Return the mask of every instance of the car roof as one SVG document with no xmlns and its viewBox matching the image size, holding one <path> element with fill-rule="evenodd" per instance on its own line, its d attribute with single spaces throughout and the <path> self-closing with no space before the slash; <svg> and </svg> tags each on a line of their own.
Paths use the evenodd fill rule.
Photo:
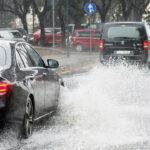
<svg viewBox="0 0 150 150">
<path fill-rule="evenodd" d="M 144 24 L 144 22 L 129 22 L 124 21 L 120 22 L 106 22 L 105 25 L 106 25 L 109 24 L 107 25 L 112 24 Z"/>
<path fill-rule="evenodd" d="M 100 31 L 100 29 L 95 29 L 86 28 L 82 29 L 75 29 L 75 31 Z"/>
<path fill-rule="evenodd" d="M 0 33 L 1 31 L 8 32 L 16 32 L 21 33 L 17 30 L 9 29 L 10 30 L 5 29 L 7 30 L 3 29 L 5 30 L 1 29 L 0 28 Z"/>
</svg>

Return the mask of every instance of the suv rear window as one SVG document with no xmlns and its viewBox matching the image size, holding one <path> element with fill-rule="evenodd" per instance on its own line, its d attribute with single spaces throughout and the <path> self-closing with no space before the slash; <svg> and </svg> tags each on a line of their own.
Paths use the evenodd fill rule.
<svg viewBox="0 0 150 150">
<path fill-rule="evenodd" d="M 145 38 L 146 34 L 144 26 L 137 25 L 133 26 L 135 25 L 118 25 L 114 26 L 110 26 L 108 29 L 107 34 L 107 38 L 111 39 L 120 38 L 128 38 L 126 39 L 130 38 L 133 39 L 131 38 L 136 39 L 141 39 Z"/>
<path fill-rule="evenodd" d="M 6 53 L 4 48 L 2 47 L 0 47 L 0 66 L 4 66 L 6 63 Z"/>
</svg>

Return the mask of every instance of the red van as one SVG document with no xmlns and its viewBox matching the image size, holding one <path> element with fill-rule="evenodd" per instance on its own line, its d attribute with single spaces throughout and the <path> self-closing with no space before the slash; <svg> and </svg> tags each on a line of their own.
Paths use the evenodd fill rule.
<svg viewBox="0 0 150 150">
<path fill-rule="evenodd" d="M 100 37 L 101 31 L 97 29 L 76 29 L 74 32 L 71 43 L 71 48 L 73 48 L 77 51 L 83 51 L 85 49 L 90 49 L 90 44 L 93 51 L 93 49 L 99 49 Z"/>
</svg>

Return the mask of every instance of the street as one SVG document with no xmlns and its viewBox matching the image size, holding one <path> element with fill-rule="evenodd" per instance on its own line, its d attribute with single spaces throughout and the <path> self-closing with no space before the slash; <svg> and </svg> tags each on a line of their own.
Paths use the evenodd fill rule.
<svg viewBox="0 0 150 150">
<path fill-rule="evenodd" d="M 5 130 L 0 139 L 0 150 L 18 149 L 25 150 L 33 149 L 40 150 L 112 150 L 132 150 L 136 149 L 149 150 L 150 146 L 149 137 L 150 139 L 150 102 L 149 98 L 150 84 L 150 72 L 146 69 L 140 69 L 134 66 L 123 66 L 123 65 L 107 67 L 97 64 L 93 69 L 88 71 L 88 72 L 71 75 L 65 75 L 64 79 L 66 87 L 61 89 L 61 96 L 58 111 L 52 118 L 40 125 L 36 125 L 34 133 L 29 139 L 20 141 L 17 137 L 16 133 L 13 129 Z"/>
<path fill-rule="evenodd" d="M 0 0 L 0 101 L 0 150 L 150 150 L 150 0 Z"/>
</svg>

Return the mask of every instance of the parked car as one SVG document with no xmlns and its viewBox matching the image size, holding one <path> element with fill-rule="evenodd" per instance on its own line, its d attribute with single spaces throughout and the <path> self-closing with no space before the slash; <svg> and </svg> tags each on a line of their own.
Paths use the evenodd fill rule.
<svg viewBox="0 0 150 150">
<path fill-rule="evenodd" d="M 0 29 L 0 38 L 7 39 L 12 40 L 10 39 L 14 40 L 18 40 L 25 41 L 23 37 L 22 36 L 19 31 L 15 30 L 8 29 L 10 30 L 6 29 Z"/>
<path fill-rule="evenodd" d="M 110 58 L 114 60 L 115 59 L 122 58 L 127 60 L 131 62 L 135 62 L 146 63 L 148 62 L 148 51 L 149 47 L 148 42 L 147 28 L 147 24 L 146 23 L 138 22 L 115 22 L 113 23 L 105 23 L 102 34 L 100 44 L 100 62 L 104 62 L 109 61 Z"/>
<path fill-rule="evenodd" d="M 96 29 L 76 29 L 74 32 L 73 37 L 72 35 L 71 48 L 73 48 L 77 51 L 83 51 L 85 49 L 90 49 L 90 44 L 91 46 L 91 48 L 94 49 L 99 49 L 99 45 L 100 39 L 101 31 Z"/>
<path fill-rule="evenodd" d="M 56 44 L 60 44 L 62 40 L 61 31 L 61 29 L 59 28 L 45 28 L 45 44 L 52 44 L 53 42 L 53 32 L 54 34 L 54 43 Z M 40 32 L 41 32 L 39 28 L 36 32 L 35 31 L 33 35 L 34 37 L 34 44 L 41 45 L 40 36 Z"/>
<path fill-rule="evenodd" d="M 63 83 L 62 78 L 53 71 L 51 70 L 59 66 L 58 61 L 51 59 L 47 59 L 47 66 L 40 56 L 30 45 L 25 42 L 13 41 L 4 40 L 0 40 L 0 125 L 5 124 L 5 122 L 17 123 L 22 125 L 21 128 L 22 134 L 26 139 L 32 134 L 33 128 L 33 124 L 37 121 L 53 113 L 57 108 L 59 97 L 60 91 L 60 87 Z"/>
<path fill-rule="evenodd" d="M 0 28 L 1 31 L 18 31 L 21 36 L 22 39 L 26 40 L 27 39 L 27 35 L 28 35 L 26 31 L 24 29 L 20 28 Z"/>
<path fill-rule="evenodd" d="M 34 38 L 33 33 L 28 33 L 27 38 L 27 42 L 31 44 L 33 44 L 34 40 Z"/>
</svg>

